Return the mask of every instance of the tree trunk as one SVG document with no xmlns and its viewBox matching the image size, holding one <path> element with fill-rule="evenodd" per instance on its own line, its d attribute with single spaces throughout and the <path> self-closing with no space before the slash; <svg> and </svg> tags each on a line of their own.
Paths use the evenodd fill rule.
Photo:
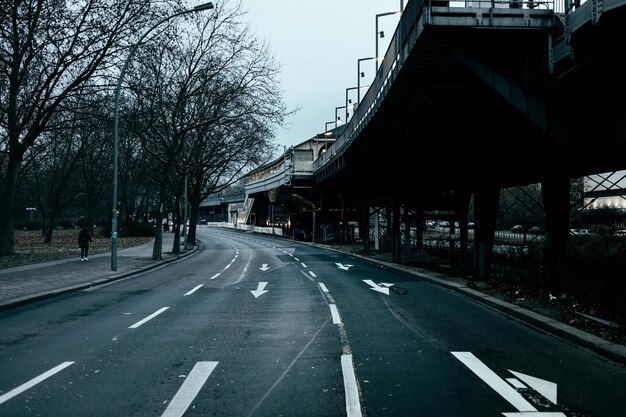
<svg viewBox="0 0 626 417">
<path fill-rule="evenodd" d="M 1 188 L 0 197 L 1 204 L 0 205 L 0 255 L 8 255 L 14 253 L 15 245 L 14 222 L 14 208 L 16 196 L 16 191 L 18 175 L 22 160 L 22 155 L 15 152 L 10 152 L 8 161 L 4 187 Z"/>
<path fill-rule="evenodd" d="M 160 204 L 160 209 L 157 214 L 156 219 L 155 238 L 153 247 L 153 251 L 152 260 L 161 260 L 162 258 L 163 231 L 163 203 Z"/>
</svg>

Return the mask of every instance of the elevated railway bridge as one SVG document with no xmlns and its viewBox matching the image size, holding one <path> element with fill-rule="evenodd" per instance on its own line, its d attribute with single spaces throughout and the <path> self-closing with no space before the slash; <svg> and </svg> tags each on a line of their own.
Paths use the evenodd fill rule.
<svg viewBox="0 0 626 417">
<path fill-rule="evenodd" d="M 298 194 L 320 218 L 332 210 L 359 222 L 368 231 L 371 207 L 386 207 L 390 214 L 393 259 L 401 261 L 401 222 L 417 224 L 431 211 L 450 213 L 450 220 L 459 220 L 462 245 L 467 245 L 467 223 L 471 196 L 474 202 L 475 275 L 480 279 L 489 276 L 500 189 L 536 183 L 541 183 L 551 259 L 561 260 L 567 246 L 570 224 L 570 178 L 626 169 L 626 69 L 620 53 L 626 49 L 626 0 L 588 0 L 582 3 L 551 1 L 485 1 L 465 3 L 409 0 L 373 82 L 346 123 L 332 131 L 332 143 L 314 155 L 309 172 L 299 173 L 307 193 L 288 189 L 294 185 L 267 177 L 247 181 L 250 196 Z M 369 238 L 363 243 L 368 250 Z"/>
</svg>

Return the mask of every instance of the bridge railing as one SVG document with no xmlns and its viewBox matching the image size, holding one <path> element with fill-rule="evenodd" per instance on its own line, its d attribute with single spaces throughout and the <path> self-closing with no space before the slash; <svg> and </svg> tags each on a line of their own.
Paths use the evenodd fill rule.
<svg viewBox="0 0 626 417">
<path fill-rule="evenodd" d="M 430 3 L 423 0 L 411 0 L 407 4 L 403 12 L 393 37 L 390 42 L 387 51 L 369 88 L 354 111 L 352 117 L 329 150 L 316 159 L 313 166 L 314 171 L 324 166 L 338 154 L 362 131 L 376 111 L 396 77 L 411 50 L 421 33 L 425 25 L 423 18 L 426 10 L 430 10 Z M 550 10 L 559 15 L 566 11 L 570 12 L 581 6 L 587 0 L 551 0 L 547 1 L 537 0 L 480 0 L 476 1 L 446 2 L 434 1 L 431 7 L 436 8 L 438 3 L 447 4 L 450 9 L 457 7 L 466 9 L 475 8 L 493 9 L 506 8 L 539 9 Z"/>
</svg>

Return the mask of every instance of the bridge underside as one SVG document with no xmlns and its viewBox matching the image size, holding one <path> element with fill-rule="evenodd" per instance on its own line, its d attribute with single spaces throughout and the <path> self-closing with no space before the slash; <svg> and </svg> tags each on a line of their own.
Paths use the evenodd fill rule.
<svg viewBox="0 0 626 417">
<path fill-rule="evenodd" d="M 617 10 L 602 16 L 597 25 L 587 24 L 571 36 L 571 57 L 550 63 L 550 47 L 560 35 L 547 29 L 504 29 L 426 26 L 379 107 L 356 137 L 352 138 L 349 145 L 315 172 L 316 186 L 323 197 L 342 196 L 343 209 L 359 210 L 370 206 L 400 204 L 407 210 L 454 210 L 463 218 L 468 195 L 482 194 L 482 231 L 476 238 L 488 240 L 495 223 L 498 189 L 542 182 L 551 245 L 561 251 L 567 242 L 569 223 L 569 179 L 602 172 L 625 169 L 626 133 L 626 66 L 619 57 L 625 46 L 624 10 Z"/>
</svg>

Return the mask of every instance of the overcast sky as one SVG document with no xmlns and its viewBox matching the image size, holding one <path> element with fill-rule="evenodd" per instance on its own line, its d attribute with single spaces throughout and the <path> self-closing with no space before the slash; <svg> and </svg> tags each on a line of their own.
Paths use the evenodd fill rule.
<svg viewBox="0 0 626 417">
<path fill-rule="evenodd" d="M 375 56 L 376 45 L 376 15 L 400 10 L 401 0 L 319 0 L 313 1 L 291 0 L 242 0 L 243 9 L 247 11 L 244 19 L 259 39 L 267 42 L 281 69 L 280 81 L 284 94 L 284 100 L 288 109 L 300 107 L 299 111 L 287 120 L 287 125 L 276 134 L 279 145 L 289 146 L 296 145 L 324 131 L 326 123 L 334 121 L 336 107 L 345 105 L 346 88 L 357 86 L 357 59 Z M 399 15 L 378 17 L 379 29 L 385 31 L 385 37 L 379 40 L 379 54 L 383 56 L 399 20 Z M 365 73 L 365 78 L 361 78 L 361 85 L 368 85 L 372 80 L 375 69 L 375 61 L 363 61 L 360 70 Z M 337 110 L 343 123 L 345 108 Z M 356 90 L 350 90 L 349 94 L 356 99 Z M 366 90 L 361 90 L 362 97 Z"/>
</svg>

